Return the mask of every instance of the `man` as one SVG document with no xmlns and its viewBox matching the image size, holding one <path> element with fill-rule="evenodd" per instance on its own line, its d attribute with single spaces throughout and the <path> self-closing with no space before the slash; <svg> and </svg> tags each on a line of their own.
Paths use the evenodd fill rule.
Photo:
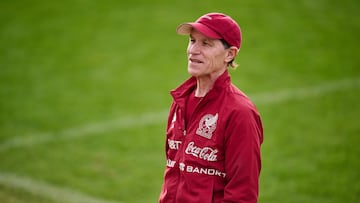
<svg viewBox="0 0 360 203">
<path fill-rule="evenodd" d="M 166 135 L 166 156 L 167 162 L 164 177 L 164 181 L 159 200 L 160 203 L 223 203 L 227 202 L 240 203 L 256 203 L 258 199 L 259 177 L 261 167 L 260 146 L 263 140 L 263 130 L 259 114 L 247 96 L 231 83 L 228 67 L 236 67 L 234 60 L 240 48 L 242 38 L 240 28 L 236 22 L 229 16 L 219 13 L 210 13 L 200 17 L 196 22 L 180 24 L 176 33 L 183 35 L 189 35 L 190 40 L 187 48 L 188 62 L 188 71 L 191 77 L 176 89 L 171 92 L 173 99 L 169 114 Z"/>
</svg>

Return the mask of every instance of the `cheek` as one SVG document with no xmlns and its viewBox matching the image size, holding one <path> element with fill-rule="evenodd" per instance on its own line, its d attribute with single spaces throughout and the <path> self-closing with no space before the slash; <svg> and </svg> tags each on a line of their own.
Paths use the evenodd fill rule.
<svg viewBox="0 0 360 203">
<path fill-rule="evenodd" d="M 191 44 L 189 43 L 186 50 L 187 55 L 189 55 L 191 50 Z"/>
<path fill-rule="evenodd" d="M 223 54 L 218 54 L 216 55 L 212 56 L 214 57 L 209 58 L 209 61 L 213 66 L 218 66 L 223 63 L 224 59 L 224 58 Z M 217 67 L 213 67 L 215 68 Z"/>
</svg>

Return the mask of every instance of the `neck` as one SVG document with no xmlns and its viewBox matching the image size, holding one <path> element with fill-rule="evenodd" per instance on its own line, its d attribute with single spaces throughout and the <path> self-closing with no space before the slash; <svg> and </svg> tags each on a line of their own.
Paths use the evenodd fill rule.
<svg viewBox="0 0 360 203">
<path fill-rule="evenodd" d="M 214 75 L 205 76 L 201 77 L 197 77 L 197 86 L 195 92 L 195 96 L 198 97 L 204 97 L 213 87 L 217 78 L 221 76 L 224 72 L 221 72 L 221 73 Z"/>
<path fill-rule="evenodd" d="M 212 81 L 208 81 L 200 80 L 198 78 L 197 82 L 197 86 L 195 92 L 195 97 L 203 97 L 210 91 L 213 86 L 214 83 L 210 82 Z"/>
</svg>

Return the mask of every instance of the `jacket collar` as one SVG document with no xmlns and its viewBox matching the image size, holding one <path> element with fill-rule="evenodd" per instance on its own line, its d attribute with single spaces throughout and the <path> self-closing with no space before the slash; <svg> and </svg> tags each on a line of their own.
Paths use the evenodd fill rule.
<svg viewBox="0 0 360 203">
<path fill-rule="evenodd" d="M 170 92 L 170 93 L 176 102 L 181 106 L 179 107 L 184 107 L 185 105 L 186 98 L 195 90 L 197 83 L 197 81 L 195 77 L 191 77 L 188 79 L 183 83 L 175 89 Z M 231 81 L 230 76 L 228 70 L 226 70 L 215 82 L 213 88 L 209 91 L 205 97 L 211 99 L 209 98 L 217 97 L 219 93 L 223 90 L 223 88 L 229 85 Z"/>
</svg>

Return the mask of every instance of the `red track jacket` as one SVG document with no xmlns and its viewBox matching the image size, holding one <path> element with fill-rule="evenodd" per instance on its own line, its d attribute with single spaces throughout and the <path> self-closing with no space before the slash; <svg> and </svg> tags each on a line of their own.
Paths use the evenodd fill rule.
<svg viewBox="0 0 360 203">
<path fill-rule="evenodd" d="M 231 83 L 229 74 L 227 70 L 215 82 L 214 86 L 200 102 L 187 123 L 184 118 L 186 99 L 196 87 L 196 79 L 192 77 L 170 93 L 174 99 L 170 109 L 166 134 L 166 158 L 167 162 L 164 177 L 164 181 L 158 203 L 256 203 L 258 199 L 259 177 L 261 166 L 260 146 L 263 140 L 263 131 L 259 113 L 244 93 L 239 90 Z"/>
</svg>

